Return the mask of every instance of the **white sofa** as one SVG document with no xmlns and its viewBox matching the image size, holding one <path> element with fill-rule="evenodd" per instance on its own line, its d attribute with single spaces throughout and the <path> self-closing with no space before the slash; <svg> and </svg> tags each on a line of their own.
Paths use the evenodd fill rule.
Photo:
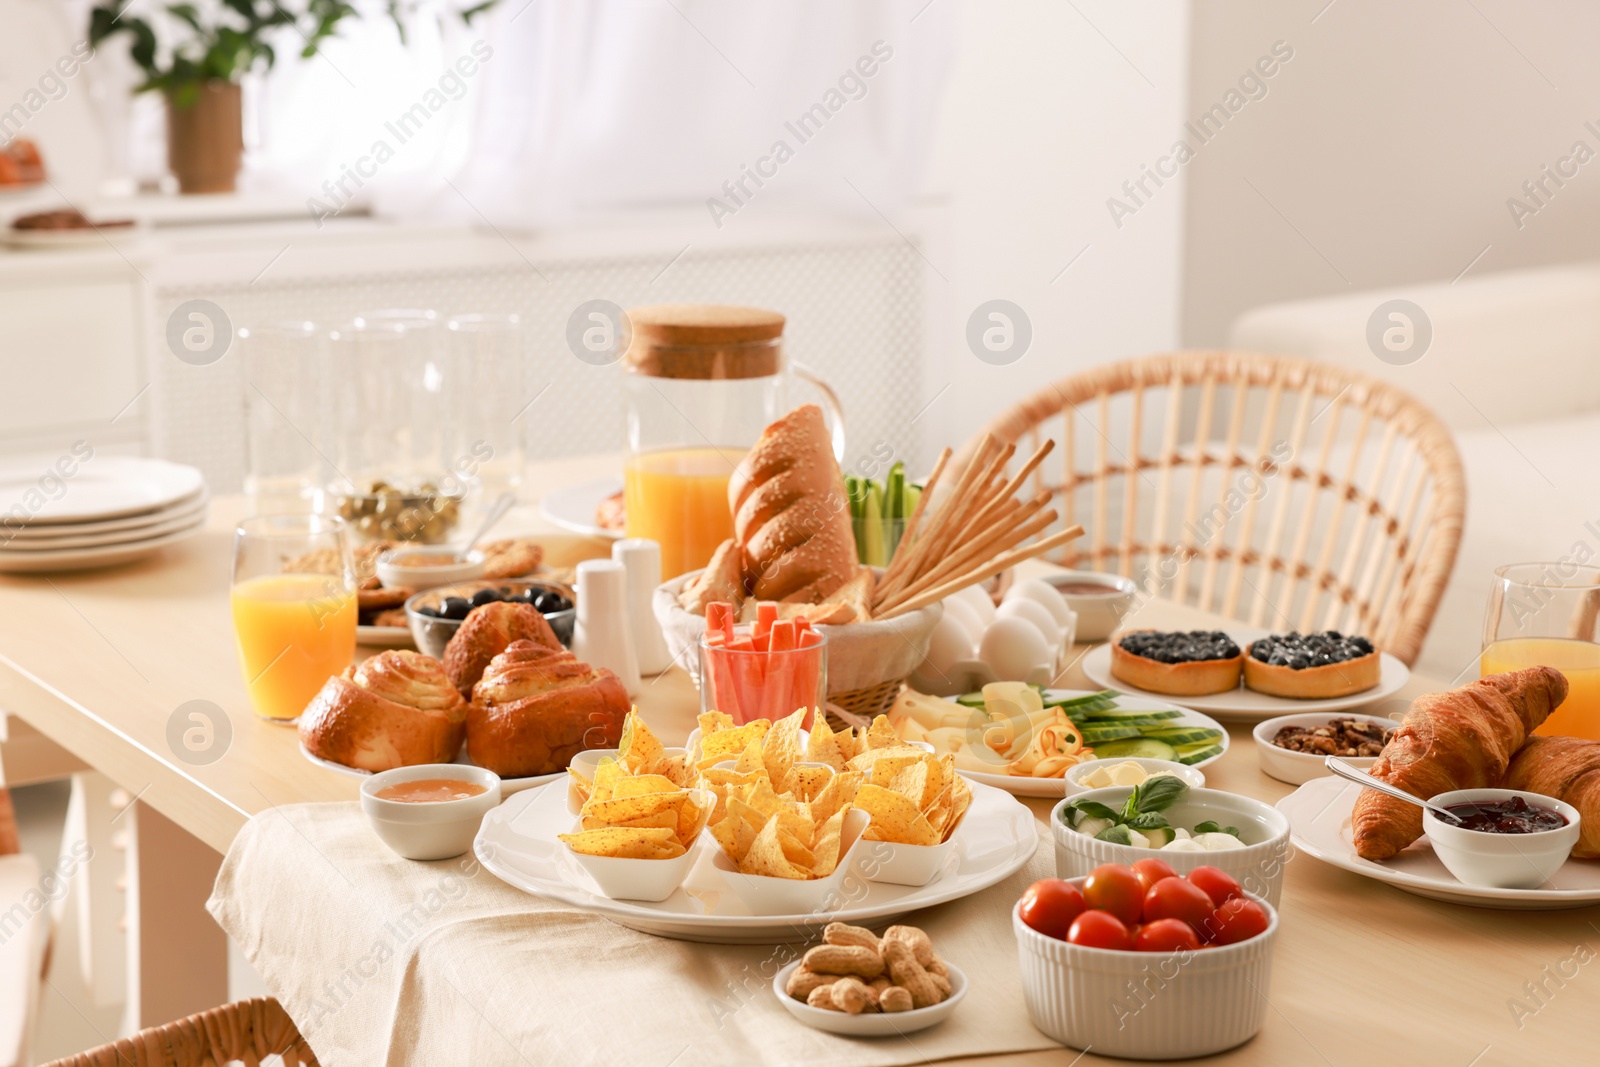
<svg viewBox="0 0 1600 1067">
<path fill-rule="evenodd" d="M 1297 355 L 1344 366 L 1393 382 L 1430 406 L 1454 432 L 1468 479 L 1467 518 L 1456 568 L 1415 668 L 1437 677 L 1475 678 L 1492 569 L 1505 563 L 1573 557 L 1600 560 L 1600 264 L 1580 264 L 1263 306 L 1241 315 L 1232 325 L 1229 346 L 1238 349 Z M 1414 302 L 1432 324 L 1432 341 L 1419 359 L 1401 366 L 1380 360 L 1368 344 L 1368 321 L 1379 306 L 1396 297 Z"/>
</svg>

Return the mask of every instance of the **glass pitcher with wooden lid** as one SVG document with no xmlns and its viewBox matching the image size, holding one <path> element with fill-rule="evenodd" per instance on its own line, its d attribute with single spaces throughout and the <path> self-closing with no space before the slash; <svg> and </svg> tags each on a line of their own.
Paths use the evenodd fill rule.
<svg viewBox="0 0 1600 1067">
<path fill-rule="evenodd" d="M 844 448 L 843 417 L 834 390 L 804 366 L 786 363 L 782 352 L 783 314 L 756 308 L 702 303 L 645 306 L 627 311 L 630 340 L 624 359 L 627 418 L 627 451 L 624 482 L 627 536 L 649 538 L 661 544 L 663 579 L 705 566 L 717 546 L 734 533 L 727 491 L 730 474 L 767 425 L 791 410 L 790 378 L 804 379 L 820 392 L 837 457 Z"/>
</svg>

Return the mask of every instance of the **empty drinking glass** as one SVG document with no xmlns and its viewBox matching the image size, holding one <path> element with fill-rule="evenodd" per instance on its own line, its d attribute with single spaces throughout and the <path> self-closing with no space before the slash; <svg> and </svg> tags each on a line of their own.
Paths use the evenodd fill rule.
<svg viewBox="0 0 1600 1067">
<path fill-rule="evenodd" d="M 327 391 L 322 372 L 326 358 L 326 339 L 310 321 L 291 321 L 240 328 L 237 335 L 245 377 L 244 396 L 246 471 L 244 487 L 255 513 L 294 513 L 314 510 L 316 492 L 326 479 L 320 449 L 326 444 L 322 404 Z"/>
</svg>

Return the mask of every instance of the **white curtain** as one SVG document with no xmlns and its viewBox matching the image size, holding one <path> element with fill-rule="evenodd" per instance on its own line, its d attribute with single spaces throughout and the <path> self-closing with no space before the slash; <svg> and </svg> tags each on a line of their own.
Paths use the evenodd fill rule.
<svg viewBox="0 0 1600 1067">
<path fill-rule="evenodd" d="M 894 211 L 916 190 L 941 97 L 953 41 L 954 0 L 823 0 L 781 0 L 759 4 L 727 0 L 506 0 L 468 28 L 450 14 L 413 20 L 406 47 L 377 10 L 344 32 L 322 58 L 300 61 L 286 40 L 277 69 L 257 87 L 250 183 L 286 189 L 333 208 L 358 194 L 385 214 L 447 218 L 511 228 L 564 224 L 627 210 L 693 206 L 726 225 L 736 215 L 797 208 L 866 215 Z"/>
</svg>

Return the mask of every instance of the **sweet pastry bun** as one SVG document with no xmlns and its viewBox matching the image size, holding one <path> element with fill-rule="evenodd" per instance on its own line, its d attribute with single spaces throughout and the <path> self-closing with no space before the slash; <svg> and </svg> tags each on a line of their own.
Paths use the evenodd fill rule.
<svg viewBox="0 0 1600 1067">
<path fill-rule="evenodd" d="M 467 717 L 467 752 L 473 763 L 507 777 L 525 777 L 554 773 L 566 768 L 577 751 L 618 746 L 623 724 L 631 705 L 623 686 L 612 672 L 585 664 L 564 648 L 551 649 L 527 640 L 518 640 L 494 657 L 473 689 L 473 701 Z"/>
<path fill-rule="evenodd" d="M 492 602 L 473 609 L 446 645 L 443 660 L 444 672 L 464 697 L 469 695 L 491 661 L 515 641 L 528 640 L 552 651 L 562 647 L 544 615 L 530 604 L 513 602 Z"/>
<path fill-rule="evenodd" d="M 452 762 L 459 753 L 466 727 L 468 704 L 447 678 L 438 660 L 413 651 L 388 649 L 329 679 L 301 714 L 297 728 L 301 742 L 314 756 L 358 769 L 375 772 L 419 764 Z"/>
<path fill-rule="evenodd" d="M 1237 688 L 1240 680 L 1243 656 L 1235 643 L 1219 632 L 1166 633 L 1152 630 L 1138 630 L 1116 636 L 1111 647 L 1111 673 L 1118 680 L 1136 688 L 1168 695 L 1191 696 L 1214 694 Z M 1172 663 L 1155 658 L 1155 654 L 1165 654 L 1169 648 L 1177 659 Z"/>
</svg>

